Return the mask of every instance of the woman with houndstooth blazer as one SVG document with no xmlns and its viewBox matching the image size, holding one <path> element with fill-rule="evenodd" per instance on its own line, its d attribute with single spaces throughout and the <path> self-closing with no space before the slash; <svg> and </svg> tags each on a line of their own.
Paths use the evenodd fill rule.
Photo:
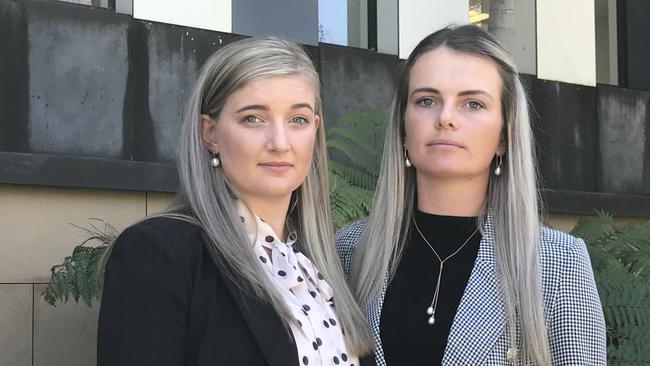
<svg viewBox="0 0 650 366">
<path fill-rule="evenodd" d="M 337 234 L 337 248 L 352 287 L 371 325 L 376 343 L 377 365 L 505 365 L 512 364 L 559 365 L 606 365 L 605 324 L 588 254 L 582 240 L 541 226 L 538 211 L 538 196 L 533 143 L 526 96 L 512 59 L 491 35 L 474 26 L 446 27 L 426 37 L 415 48 L 403 66 L 392 107 L 372 214 L 368 219 L 350 225 Z"/>
</svg>

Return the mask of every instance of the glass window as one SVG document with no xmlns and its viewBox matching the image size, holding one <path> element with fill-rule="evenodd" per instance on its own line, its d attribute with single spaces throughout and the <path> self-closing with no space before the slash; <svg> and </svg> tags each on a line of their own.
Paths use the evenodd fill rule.
<svg viewBox="0 0 650 366">
<path fill-rule="evenodd" d="M 536 41 L 535 0 L 469 0 L 468 22 L 474 24 L 491 33 L 512 55 L 520 72 L 536 74 Z"/>
<path fill-rule="evenodd" d="M 596 78 L 598 83 L 614 85 L 618 85 L 618 62 L 617 21 L 616 0 L 595 0 L 595 7 L 596 51 Z"/>
</svg>

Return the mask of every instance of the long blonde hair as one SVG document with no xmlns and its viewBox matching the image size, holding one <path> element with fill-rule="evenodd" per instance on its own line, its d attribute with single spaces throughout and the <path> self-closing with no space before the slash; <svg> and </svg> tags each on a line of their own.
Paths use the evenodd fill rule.
<svg viewBox="0 0 650 366">
<path fill-rule="evenodd" d="M 528 102 L 512 58 L 493 37 L 476 26 L 466 25 L 444 28 L 424 38 L 415 48 L 403 66 L 391 110 L 373 208 L 367 227 L 358 244 L 352 261 L 351 280 L 357 298 L 361 301 L 377 298 L 383 289 L 384 283 L 393 277 L 399 264 L 401 254 L 408 236 L 416 197 L 415 169 L 407 169 L 403 156 L 405 130 L 404 119 L 409 87 L 408 81 L 411 68 L 422 54 L 440 47 L 489 59 L 495 63 L 502 81 L 501 99 L 504 122 L 503 136 L 507 148 L 502 162 L 505 168 L 500 177 L 490 176 L 487 189 L 486 211 L 479 218 L 479 228 L 489 210 L 494 227 L 494 243 L 497 269 L 504 299 L 511 346 L 516 347 L 518 325 L 521 330 L 522 347 L 521 360 L 545 365 L 550 364 L 550 351 L 543 310 L 537 245 L 540 232 L 538 209 L 537 173 L 535 165 L 533 139 L 528 112 Z"/>
<path fill-rule="evenodd" d="M 289 41 L 273 37 L 259 37 L 241 40 L 225 46 L 210 57 L 203 67 L 187 104 L 182 131 L 178 163 L 179 169 L 180 189 L 175 203 L 165 215 L 199 224 L 218 254 L 220 265 L 227 275 L 236 280 L 242 289 L 269 303 L 287 325 L 296 321 L 249 248 L 247 235 L 236 211 L 236 189 L 231 185 L 221 169 L 212 168 L 209 163 L 211 157 L 203 142 L 200 125 L 200 115 L 204 113 L 217 118 L 228 97 L 248 83 L 256 79 L 287 75 L 300 75 L 306 78 L 313 86 L 316 97 L 316 112 L 322 118 L 319 78 L 309 57 L 299 46 Z M 306 178 L 302 184 L 291 196 L 296 208 L 287 213 L 287 221 L 293 223 L 299 235 L 298 246 L 319 269 L 334 291 L 336 299 L 336 312 L 344 330 L 345 341 L 350 352 L 361 356 L 372 349 L 372 337 L 364 317 L 347 285 L 333 242 L 330 212 L 328 169 L 324 129 L 322 121 L 318 129 L 311 164 Z"/>
</svg>

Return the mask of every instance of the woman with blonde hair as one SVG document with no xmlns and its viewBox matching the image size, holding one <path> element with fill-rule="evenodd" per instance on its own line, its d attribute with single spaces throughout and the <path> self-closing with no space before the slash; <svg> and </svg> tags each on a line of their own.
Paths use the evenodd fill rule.
<svg viewBox="0 0 650 366">
<path fill-rule="evenodd" d="M 359 365 L 359 358 L 372 349 L 372 335 L 347 285 L 333 243 L 329 210 L 327 164 L 318 77 L 309 56 L 296 44 L 278 38 L 263 37 L 237 41 L 218 50 L 204 65 L 189 100 L 182 132 L 179 161 L 180 189 L 173 207 L 163 214 L 143 220 L 124 231 L 115 242 L 106 265 L 105 281 L 99 321 L 98 366 L 154 365 L 159 366 L 212 365 Z"/>
<path fill-rule="evenodd" d="M 605 328 L 602 311 L 587 251 L 583 240 L 540 226 L 535 156 L 526 96 L 512 59 L 493 37 L 473 25 L 448 27 L 427 36 L 417 45 L 403 66 L 391 112 L 372 214 L 368 220 L 352 224 L 337 234 L 337 246 L 354 291 L 372 327 L 376 343 L 377 365 L 500 365 L 513 364 L 562 365 L 605 365 Z"/>
</svg>

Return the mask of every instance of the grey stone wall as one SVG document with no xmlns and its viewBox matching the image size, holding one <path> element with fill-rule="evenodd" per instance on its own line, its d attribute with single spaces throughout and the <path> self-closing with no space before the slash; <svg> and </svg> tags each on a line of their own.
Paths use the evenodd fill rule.
<svg viewBox="0 0 650 366">
<path fill-rule="evenodd" d="M 173 191 L 177 185 L 174 163 L 185 101 L 199 69 L 210 54 L 242 36 L 139 20 L 104 9 L 56 1 L 18 0 L 0 0 L 0 48 L 10 51 L 0 61 L 0 183 L 56 185 L 161 191 Z M 531 99 L 542 186 L 550 191 L 647 195 L 649 191 L 647 94 L 606 86 L 590 87 L 540 80 L 533 76 L 524 75 Z M 347 113 L 389 108 L 399 61 L 396 57 L 356 48 L 322 44 L 306 48 L 321 76 L 326 125 L 333 125 Z M 256 9 L 253 2 L 238 2 L 235 20 Z M 301 4 L 311 8 L 314 3 Z"/>
<path fill-rule="evenodd" d="M 599 95 L 598 102 L 598 115 L 600 143 L 599 150 L 601 158 L 600 165 L 600 186 L 603 191 L 646 195 L 650 195 L 650 92 L 630 90 L 604 86 L 598 88 Z"/>
</svg>

